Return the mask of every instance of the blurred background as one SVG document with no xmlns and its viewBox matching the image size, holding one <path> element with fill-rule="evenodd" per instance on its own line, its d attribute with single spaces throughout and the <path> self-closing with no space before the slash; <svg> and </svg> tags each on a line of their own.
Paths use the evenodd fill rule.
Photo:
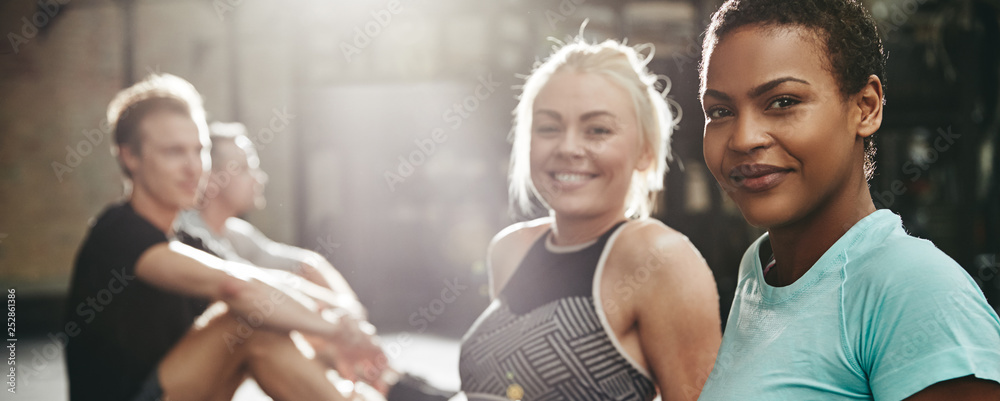
<svg viewBox="0 0 1000 401">
<path fill-rule="evenodd" d="M 506 189 L 511 114 L 523 75 L 551 51 L 550 37 L 566 40 L 587 19 L 586 39 L 617 38 L 656 46 L 650 69 L 671 78 L 670 96 L 680 104 L 684 114 L 672 140 L 674 157 L 655 216 L 689 236 L 716 274 L 724 322 L 729 310 L 739 258 L 761 231 L 745 224 L 738 210 L 725 198 L 703 163 L 701 145 L 703 118 L 697 96 L 701 33 L 720 1 L 501 0 L 486 2 L 443 0 L 262 1 L 258 0 L 7 0 L 0 3 L 0 211 L 0 280 L 5 288 L 16 288 L 18 336 L 42 338 L 57 330 L 75 254 L 91 219 L 123 194 L 119 171 L 111 153 L 105 110 L 114 93 L 152 73 L 171 73 L 191 81 L 203 95 L 210 120 L 246 123 L 268 175 L 268 207 L 245 217 L 272 238 L 322 253 L 346 276 L 382 333 L 413 332 L 457 340 L 488 303 L 484 259 L 487 242 L 502 227 L 527 217 L 510 214 Z M 878 169 L 871 187 L 877 205 L 900 214 L 910 233 L 931 240 L 975 277 L 993 306 L 1000 305 L 1000 105 L 1000 0 L 870 0 L 865 2 L 880 23 L 889 55 L 887 101 L 882 129 L 877 133 Z M 439 298 L 449 284 L 462 291 L 454 303 Z"/>
</svg>

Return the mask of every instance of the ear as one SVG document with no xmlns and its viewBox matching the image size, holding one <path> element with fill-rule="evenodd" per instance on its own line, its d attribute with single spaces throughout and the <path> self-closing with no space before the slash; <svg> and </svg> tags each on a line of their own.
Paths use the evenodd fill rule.
<svg viewBox="0 0 1000 401">
<path fill-rule="evenodd" d="M 636 165 L 635 170 L 640 172 L 645 171 L 650 168 L 653 164 L 654 157 L 654 153 L 649 144 L 647 144 L 645 148 L 646 149 L 642 149 L 638 160 Z"/>
<path fill-rule="evenodd" d="M 868 80 L 865 86 L 854 96 L 855 100 L 855 104 L 860 112 L 857 129 L 857 135 L 864 138 L 873 135 L 881 126 L 883 110 L 883 93 L 880 79 L 876 75 L 871 75 Z"/>
<path fill-rule="evenodd" d="M 138 151 L 129 145 L 125 144 L 126 145 L 120 145 L 118 149 L 119 156 L 132 177 L 134 178 L 135 173 L 139 166 L 141 161 L 141 156 Z"/>
</svg>

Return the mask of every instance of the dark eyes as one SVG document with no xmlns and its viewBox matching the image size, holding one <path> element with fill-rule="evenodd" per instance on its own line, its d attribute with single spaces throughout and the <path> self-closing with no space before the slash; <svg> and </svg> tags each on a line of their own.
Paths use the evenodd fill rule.
<svg viewBox="0 0 1000 401">
<path fill-rule="evenodd" d="M 175 156 L 179 157 L 188 155 L 189 149 L 181 146 L 172 146 L 172 147 L 163 148 L 162 152 L 166 155 L 171 156 Z M 194 150 L 200 156 L 203 154 L 208 155 L 208 149 L 200 147 Z"/>
<path fill-rule="evenodd" d="M 768 109 L 773 109 L 775 108 L 780 109 L 790 107 L 801 102 L 792 98 L 787 97 L 783 97 L 774 100 L 768 105 Z"/>
<path fill-rule="evenodd" d="M 543 125 L 534 128 L 533 132 L 540 134 L 549 134 L 562 132 L 562 127 L 553 125 Z M 586 128 L 586 134 L 599 135 L 604 135 L 611 134 L 612 130 L 608 128 L 601 126 L 594 126 Z"/>
<path fill-rule="evenodd" d="M 596 127 L 592 127 L 588 128 L 587 132 L 591 134 L 602 135 L 610 134 L 611 130 L 607 128 L 598 126 L 594 126 Z"/>
<path fill-rule="evenodd" d="M 533 131 L 540 134 L 547 134 L 556 133 L 560 131 L 560 127 L 553 125 L 542 125 L 534 128 Z"/>
<path fill-rule="evenodd" d="M 780 110 L 788 108 L 801 103 L 801 101 L 790 97 L 781 97 L 771 101 L 767 106 L 765 110 Z M 725 118 L 733 115 L 732 111 L 722 106 L 715 106 L 705 110 L 706 117 L 710 120 Z"/>
<path fill-rule="evenodd" d="M 706 111 L 706 115 L 710 120 L 715 119 L 723 118 L 724 117 L 731 116 L 732 112 L 727 109 L 723 107 L 712 107 Z"/>
</svg>

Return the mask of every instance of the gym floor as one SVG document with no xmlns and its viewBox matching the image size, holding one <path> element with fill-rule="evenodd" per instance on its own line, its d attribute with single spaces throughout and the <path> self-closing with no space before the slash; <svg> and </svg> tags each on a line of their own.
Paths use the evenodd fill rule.
<svg viewBox="0 0 1000 401">
<path fill-rule="evenodd" d="M 458 373 L 459 341 L 455 339 L 424 335 L 410 335 L 401 338 L 397 333 L 382 336 L 387 353 L 391 358 L 394 366 L 401 371 L 421 377 L 439 388 L 457 391 L 460 384 Z M 5 391 L 0 399 L 24 401 L 68 401 L 68 384 L 66 376 L 64 360 L 61 349 L 53 346 L 54 342 L 41 338 L 33 338 L 20 341 L 17 347 L 17 364 L 23 365 L 22 372 L 18 377 L 16 393 L 13 395 Z M 259 401 L 270 400 L 253 381 L 248 381 L 237 392 L 234 401 Z"/>
</svg>

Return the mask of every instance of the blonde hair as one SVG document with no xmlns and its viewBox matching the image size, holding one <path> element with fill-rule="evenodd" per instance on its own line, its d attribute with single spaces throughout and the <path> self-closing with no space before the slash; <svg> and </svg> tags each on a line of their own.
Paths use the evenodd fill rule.
<svg viewBox="0 0 1000 401">
<path fill-rule="evenodd" d="M 554 48 L 554 53 L 543 62 L 538 62 L 526 80 L 514 112 L 514 126 L 511 134 L 512 146 L 509 175 L 509 193 L 513 208 L 527 215 L 535 213 L 535 200 L 548 207 L 531 180 L 529 160 L 534 100 L 553 74 L 564 71 L 598 74 L 617 84 L 627 91 L 632 99 L 640 132 L 639 144 L 643 151 L 651 154 L 653 161 L 645 170 L 633 172 L 626 202 L 626 216 L 641 218 L 648 217 L 653 209 L 656 193 L 663 189 L 663 180 L 670 157 L 669 141 L 676 121 L 671 114 L 666 96 L 670 85 L 669 80 L 663 77 L 666 85 L 662 93 L 655 88 L 660 77 L 651 73 L 646 66 L 653 56 L 652 45 L 643 45 L 632 47 L 614 40 L 607 40 L 601 43 L 587 43 L 580 35 L 569 43 Z M 639 52 L 649 48 L 649 55 L 643 58 Z"/>
</svg>

